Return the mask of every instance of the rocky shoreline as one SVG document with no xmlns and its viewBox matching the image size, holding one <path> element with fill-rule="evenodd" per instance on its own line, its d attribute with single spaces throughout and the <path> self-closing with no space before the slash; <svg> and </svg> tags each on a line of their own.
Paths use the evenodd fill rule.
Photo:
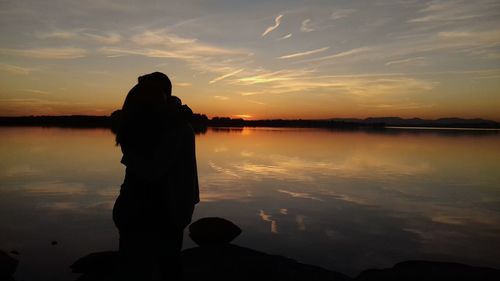
<svg viewBox="0 0 500 281">
<path fill-rule="evenodd" d="M 302 263 L 286 257 L 266 253 L 232 244 L 230 242 L 241 233 L 241 229 L 234 224 L 224 219 L 218 218 L 204 218 L 190 225 L 190 236 L 200 247 L 185 249 L 181 253 L 183 280 L 254 280 L 258 279 L 271 280 L 400 280 L 500 280 L 500 269 L 473 266 L 457 263 L 434 261 L 411 260 L 398 263 L 391 268 L 379 269 L 368 269 L 363 271 L 357 276 L 353 278 L 342 273 L 329 270 L 316 266 Z M 89 254 L 76 260 L 71 266 L 72 272 L 81 274 L 77 281 L 102 280 L 120 280 L 119 252 L 115 251 L 103 251 Z M 14 280 L 13 276 L 19 262 L 4 251 L 0 251 L 0 280 Z"/>
</svg>

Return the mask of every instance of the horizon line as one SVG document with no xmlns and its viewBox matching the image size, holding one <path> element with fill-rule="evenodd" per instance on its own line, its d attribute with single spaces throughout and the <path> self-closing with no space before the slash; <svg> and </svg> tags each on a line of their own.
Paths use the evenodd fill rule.
<svg viewBox="0 0 500 281">
<path fill-rule="evenodd" d="M 372 116 L 366 117 L 338 117 L 316 118 L 275 118 L 253 119 L 248 119 L 240 117 L 236 115 L 224 116 L 218 116 L 208 117 L 208 115 L 203 113 L 193 113 L 207 116 L 208 119 L 219 118 L 226 118 L 242 120 L 247 121 L 255 121 L 278 120 L 303 120 L 320 121 L 324 120 L 345 119 L 354 119 L 363 120 L 371 118 L 399 118 L 405 120 L 417 119 L 424 120 L 430 120 L 430 121 L 442 119 L 455 119 L 473 120 L 478 119 L 486 121 L 493 121 L 500 124 L 500 119 L 490 119 L 482 117 L 467 117 L 449 116 L 432 118 L 412 117 L 403 117 L 395 115 Z M 4 115 L 0 115 L 0 118 L 12 118 L 35 117 L 69 117 L 73 116 L 92 117 L 110 117 L 115 110 L 111 114 L 105 115 L 97 115 L 75 114 L 49 115 Z"/>
</svg>

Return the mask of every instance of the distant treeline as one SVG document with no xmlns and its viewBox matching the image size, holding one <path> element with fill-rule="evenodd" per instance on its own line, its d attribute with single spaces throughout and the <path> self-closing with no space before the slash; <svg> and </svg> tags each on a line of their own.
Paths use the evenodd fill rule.
<svg viewBox="0 0 500 281">
<path fill-rule="evenodd" d="M 231 119 L 227 117 L 215 117 L 208 121 L 208 126 L 213 127 L 285 127 L 308 128 L 361 128 L 359 127 L 368 128 L 381 128 L 385 126 L 385 124 L 376 122 L 372 123 L 368 123 L 349 121 L 325 120 L 315 120 L 293 119 L 287 119 L 289 120 L 281 119 L 257 120 Z"/>
<path fill-rule="evenodd" d="M 58 127 L 65 127 L 88 128 L 107 128 L 112 126 L 112 116 L 98 116 L 76 115 L 72 115 L 68 116 L 33 116 L 11 117 L 0 117 L 0 126 L 35 126 Z"/>
<path fill-rule="evenodd" d="M 338 128 L 342 129 L 371 128 L 383 128 L 388 126 L 401 127 L 433 127 L 456 128 L 500 128 L 500 123 L 494 121 L 482 119 L 444 118 L 432 120 L 418 118 L 406 119 L 395 117 L 365 118 L 367 119 L 342 118 L 315 120 L 306 120 L 302 119 L 290 120 L 277 119 L 267 120 L 245 120 L 240 118 L 234 119 L 227 117 L 215 117 L 210 119 L 204 114 L 198 114 L 193 114 L 191 122 L 196 132 L 205 132 L 208 127 L 291 127 L 314 128 Z M 90 116 L 82 115 L 60 116 L 35 116 L 13 117 L 0 117 L 0 126 L 34 126 L 57 127 L 90 128 L 110 128 L 115 132 L 118 126 L 121 114 L 121 110 L 117 110 L 109 116 Z"/>
</svg>

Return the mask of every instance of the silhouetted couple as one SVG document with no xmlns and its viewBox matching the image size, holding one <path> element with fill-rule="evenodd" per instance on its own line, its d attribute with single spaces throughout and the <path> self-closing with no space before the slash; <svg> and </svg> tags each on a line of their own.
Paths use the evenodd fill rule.
<svg viewBox="0 0 500 281">
<path fill-rule="evenodd" d="M 177 98 L 171 95 L 172 85 L 168 77 L 160 71 L 138 77 L 138 83 L 129 92 L 123 105 L 120 126 L 117 133 L 116 141 L 121 147 L 123 154 L 121 161 L 126 167 L 125 178 L 113 210 L 113 218 L 120 235 L 119 244 L 122 278 L 132 280 L 157 279 L 179 279 L 181 274 L 180 254 L 183 237 L 183 230 L 191 221 L 195 203 L 199 203 L 199 196 L 195 149 L 194 133 L 189 121 L 193 112 Z"/>
</svg>

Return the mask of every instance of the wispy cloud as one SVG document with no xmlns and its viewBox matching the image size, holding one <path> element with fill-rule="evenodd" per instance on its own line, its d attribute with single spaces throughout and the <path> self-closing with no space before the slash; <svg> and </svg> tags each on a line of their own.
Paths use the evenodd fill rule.
<svg viewBox="0 0 500 281">
<path fill-rule="evenodd" d="M 192 44 L 198 41 L 197 39 L 193 38 L 187 38 L 179 36 L 164 29 L 157 30 L 147 30 L 141 33 L 133 35 L 130 40 L 138 45 L 149 46 L 154 45 L 177 46 L 187 44 Z"/>
<path fill-rule="evenodd" d="M 176 58 L 190 61 L 194 59 L 206 59 L 206 56 L 242 55 L 246 55 L 241 51 L 239 51 L 221 48 L 213 46 L 205 46 L 202 45 L 198 46 L 188 46 L 185 48 L 181 48 L 173 50 L 166 50 L 162 48 L 133 48 L 105 47 L 100 48 L 99 51 L 100 52 L 111 57 L 127 55 L 138 55 L 156 58 Z"/>
<path fill-rule="evenodd" d="M 278 40 L 284 40 L 292 37 L 292 33 L 290 33 L 282 37 L 277 39 Z"/>
<path fill-rule="evenodd" d="M 268 72 L 260 74 L 244 77 L 237 79 L 236 82 L 245 85 L 261 84 L 266 83 L 270 83 L 280 81 L 286 81 L 295 79 L 309 73 L 315 72 L 311 70 L 289 69 L 290 70 L 283 70 L 271 72 Z"/>
<path fill-rule="evenodd" d="M 456 30 L 441 31 L 424 36 L 412 38 L 408 38 L 404 41 L 389 45 L 383 45 L 377 46 L 377 54 L 373 53 L 379 58 L 386 58 L 406 56 L 421 56 L 427 53 L 436 55 L 439 54 L 443 56 L 452 55 L 452 50 L 456 53 L 467 53 L 473 56 L 479 56 L 483 57 L 488 54 L 495 53 L 497 48 L 500 44 L 500 30 L 487 30 L 479 31 L 460 29 Z"/>
<path fill-rule="evenodd" d="M 390 61 L 384 64 L 387 66 L 395 65 L 400 66 L 404 65 L 405 66 L 423 66 L 427 64 L 427 63 L 424 57 L 412 57 L 414 58 L 409 58 L 405 59 L 397 60 Z"/>
<path fill-rule="evenodd" d="M 371 50 L 371 48 L 367 47 L 362 47 L 360 48 L 356 48 L 349 50 L 322 57 L 305 60 L 304 62 L 323 61 L 335 59 L 339 58 L 346 57 L 366 52 L 369 50 Z"/>
<path fill-rule="evenodd" d="M 215 73 L 221 76 L 209 81 L 213 83 L 231 76 L 221 77 L 229 73 L 236 74 L 241 69 L 245 67 L 251 61 L 252 53 L 247 50 L 241 49 L 222 47 L 201 41 L 196 38 L 191 38 L 180 36 L 166 29 L 159 29 L 157 30 L 149 30 L 143 31 L 131 36 L 130 42 L 133 44 L 124 44 L 120 47 L 106 46 L 98 49 L 99 52 L 109 57 L 116 57 L 134 55 L 158 58 L 166 58 L 182 60 L 193 70 L 203 73 Z"/>
<path fill-rule="evenodd" d="M 333 11 L 330 17 L 331 19 L 336 20 L 349 17 L 352 14 L 356 12 L 356 10 L 354 9 L 337 9 Z"/>
<path fill-rule="evenodd" d="M 239 49 L 233 49 L 221 47 L 206 43 L 194 38 L 183 37 L 163 29 L 152 31 L 148 30 L 132 36 L 130 40 L 138 46 L 136 46 L 128 49 L 132 50 L 132 54 L 141 54 L 149 56 L 189 58 L 207 56 L 240 55 L 248 56 L 249 52 Z M 114 50 L 120 50 L 120 48 L 114 48 Z M 128 48 L 121 48 L 121 50 L 125 50 Z"/>
<path fill-rule="evenodd" d="M 248 102 L 264 106 L 268 106 L 269 104 L 263 102 L 252 100 L 248 100 Z"/>
<path fill-rule="evenodd" d="M 42 48 L 20 49 L 0 49 L 0 54 L 26 57 L 38 59 L 74 59 L 81 58 L 86 56 L 88 52 L 87 50 L 81 48 L 65 47 L 59 48 Z"/>
<path fill-rule="evenodd" d="M 255 87 L 265 84 L 265 87 L 261 87 L 256 91 L 240 93 L 244 96 L 271 94 L 282 94 L 313 91 L 325 91 L 338 94 L 342 93 L 354 96 L 365 97 L 379 96 L 389 93 L 402 93 L 433 90 L 438 82 L 422 79 L 414 78 L 404 74 L 397 73 L 393 74 L 341 75 L 319 75 L 312 70 L 301 69 L 268 72 L 236 79 L 231 82 L 242 85 Z"/>
<path fill-rule="evenodd" d="M 444 41 L 450 42 L 463 43 L 466 45 L 487 45 L 492 46 L 500 44 L 500 30 L 478 31 L 463 30 L 461 31 L 446 31 L 438 32 L 438 38 Z"/>
<path fill-rule="evenodd" d="M 224 79 L 235 75 L 243 71 L 245 69 L 239 69 L 237 70 L 232 72 L 221 76 L 217 77 L 214 79 L 210 81 L 209 80 L 209 84 L 212 84 L 219 81 Z"/>
<path fill-rule="evenodd" d="M 223 101 L 230 99 L 226 96 L 214 96 L 215 99 Z"/>
<path fill-rule="evenodd" d="M 12 74 L 21 75 L 28 75 L 32 72 L 37 70 L 36 68 L 32 68 L 24 67 L 13 65 L 8 64 L 0 63 L 0 71 L 4 71 Z"/>
<path fill-rule="evenodd" d="M 443 1 L 429 1 L 419 12 L 420 16 L 409 20 L 410 23 L 427 23 L 440 22 L 463 21 L 482 17 L 488 14 L 497 13 L 498 9 L 500 6 L 498 1 L 492 1 L 486 0 L 479 3 L 477 1 L 445 0 Z"/>
<path fill-rule="evenodd" d="M 116 33 L 104 34 L 100 34 L 84 33 L 84 34 L 87 38 L 92 40 L 98 43 L 105 44 L 115 44 L 121 42 L 122 38 L 121 35 L 120 35 Z"/>
<path fill-rule="evenodd" d="M 302 21 L 300 30 L 303 32 L 311 32 L 315 30 L 311 25 L 311 19 L 307 19 Z"/>
<path fill-rule="evenodd" d="M 74 39 L 78 37 L 78 32 L 76 31 L 53 31 L 51 32 L 37 33 L 35 36 L 40 39 L 64 39 L 62 40 Z"/>
<path fill-rule="evenodd" d="M 285 55 L 278 58 L 281 59 L 287 59 L 292 58 L 301 57 L 313 54 L 319 53 L 325 51 L 329 49 L 329 47 L 324 47 L 317 49 L 308 51 L 296 53 L 288 55 Z"/>
<path fill-rule="evenodd" d="M 34 89 L 19 89 L 19 91 L 24 92 L 38 94 L 46 95 L 51 93 L 50 92 L 42 90 Z"/>
<path fill-rule="evenodd" d="M 191 55 L 187 55 L 179 52 L 169 51 L 159 49 L 143 48 L 130 48 L 108 47 L 101 47 L 98 51 L 103 54 L 109 57 L 117 57 L 127 55 L 137 55 L 155 58 L 169 58 L 186 59 L 191 59 L 196 58 Z"/>
<path fill-rule="evenodd" d="M 267 34 L 271 32 L 280 26 L 281 20 L 283 16 L 282 13 L 275 18 L 275 24 L 273 26 L 269 26 L 262 34 L 261 36 L 263 37 L 267 35 Z"/>
<path fill-rule="evenodd" d="M 122 41 L 122 37 L 120 34 L 113 32 L 105 32 L 89 30 L 84 28 L 72 30 L 59 30 L 47 32 L 37 32 L 35 35 L 36 38 L 47 40 L 75 40 L 83 42 L 93 42 L 101 44 L 114 44 L 118 43 Z"/>
<path fill-rule="evenodd" d="M 248 96 L 257 95 L 261 94 L 261 92 L 243 92 L 239 94 L 243 96 Z"/>
</svg>

